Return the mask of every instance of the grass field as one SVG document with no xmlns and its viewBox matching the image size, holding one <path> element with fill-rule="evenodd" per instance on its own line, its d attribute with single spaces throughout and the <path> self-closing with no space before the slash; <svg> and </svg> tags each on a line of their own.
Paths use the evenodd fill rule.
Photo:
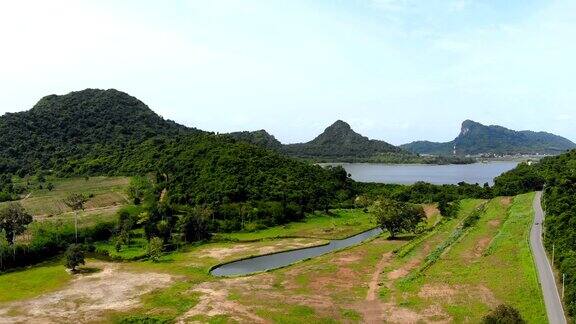
<svg viewBox="0 0 576 324">
<path fill-rule="evenodd" d="M 54 189 L 50 190 L 44 189 L 37 189 L 33 190 L 24 198 L 19 201 L 26 209 L 30 213 L 37 219 L 55 218 L 62 217 L 72 217 L 71 210 L 62 201 L 71 193 L 77 193 L 84 194 L 91 197 L 85 206 L 86 210 L 82 213 L 86 215 L 97 214 L 114 214 L 118 207 L 129 203 L 128 202 L 125 191 L 129 183 L 130 178 L 120 177 L 92 177 L 87 180 L 83 178 L 63 179 L 51 179 L 50 182 L 54 184 Z M 1 206 L 7 203 L 0 203 Z"/>
<path fill-rule="evenodd" d="M 533 215 L 531 206 L 533 194 L 517 196 L 513 201 L 508 198 L 496 198 L 489 202 L 486 209 L 478 223 L 445 252 L 439 260 L 417 277 L 399 281 L 395 283 L 391 297 L 399 306 L 419 314 L 436 310 L 436 316 L 449 318 L 456 322 L 477 322 L 494 307 L 502 303 L 509 304 L 518 309 L 526 320 L 531 323 L 546 323 L 545 311 L 527 238 Z"/>
<path fill-rule="evenodd" d="M 65 270 L 61 262 L 48 262 L 23 271 L 18 271 L 0 275 L 0 303 L 5 302 L 19 300 L 37 296 L 54 290 L 61 287 L 72 278 Z"/>
</svg>

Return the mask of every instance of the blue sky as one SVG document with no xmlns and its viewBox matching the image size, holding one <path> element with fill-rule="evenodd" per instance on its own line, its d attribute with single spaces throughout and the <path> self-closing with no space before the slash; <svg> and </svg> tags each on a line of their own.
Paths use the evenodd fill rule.
<svg viewBox="0 0 576 324">
<path fill-rule="evenodd" d="M 364 135 L 398 144 L 420 139 L 443 141 L 456 137 L 461 122 L 466 119 L 518 129 L 546 130 L 576 140 L 576 1 L 454 0 L 292 0 L 87 1 L 23 1 L 0 2 L 0 89 L 0 113 L 27 110 L 44 95 L 65 93 L 86 88 L 116 88 L 139 98 L 164 117 L 194 127 L 219 132 L 266 129 L 284 142 L 308 141 L 336 119 L 344 119 Z"/>
</svg>

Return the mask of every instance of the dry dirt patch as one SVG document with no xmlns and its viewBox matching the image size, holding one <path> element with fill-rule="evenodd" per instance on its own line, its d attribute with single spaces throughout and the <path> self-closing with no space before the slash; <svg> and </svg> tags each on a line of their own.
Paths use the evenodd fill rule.
<svg viewBox="0 0 576 324">
<path fill-rule="evenodd" d="M 301 238 L 281 240 L 277 243 L 255 248 L 254 243 L 236 244 L 230 247 L 213 247 L 203 250 L 201 257 L 208 257 L 216 259 L 221 259 L 240 254 L 250 253 L 253 255 L 259 255 L 294 249 L 315 246 L 327 243 L 323 240 L 313 240 Z"/>
<path fill-rule="evenodd" d="M 64 289 L 32 299 L 8 304 L 0 308 L 0 323 L 47 323 L 80 322 L 94 322 L 103 321 L 107 313 L 114 311 L 123 311 L 138 306 L 140 302 L 139 297 L 154 290 L 168 286 L 174 279 L 171 275 L 156 273 L 133 273 L 121 270 L 119 265 L 108 263 L 100 263 L 95 266 L 104 269 L 100 272 L 88 275 L 79 275 Z"/>
<path fill-rule="evenodd" d="M 435 215 L 439 213 L 439 211 L 436 205 L 437 204 L 424 204 L 423 207 L 424 210 L 427 218 L 430 218 Z"/>
</svg>

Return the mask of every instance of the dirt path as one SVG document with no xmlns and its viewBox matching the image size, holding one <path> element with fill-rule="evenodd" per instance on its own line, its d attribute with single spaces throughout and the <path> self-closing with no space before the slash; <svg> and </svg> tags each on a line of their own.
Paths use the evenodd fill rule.
<svg viewBox="0 0 576 324">
<path fill-rule="evenodd" d="M 384 320 L 383 305 L 378 299 L 378 289 L 380 285 L 380 278 L 383 271 L 386 266 L 390 261 L 393 256 L 392 252 L 387 252 L 389 253 L 384 254 L 376 266 L 369 283 L 369 287 L 365 301 L 362 307 L 362 311 L 364 315 L 364 323 L 382 323 Z"/>
<path fill-rule="evenodd" d="M 199 303 L 175 321 L 178 323 L 187 323 L 192 320 L 196 316 L 204 316 L 211 317 L 219 315 L 228 315 L 239 322 L 260 323 L 268 323 L 268 322 L 255 314 L 247 307 L 235 301 L 228 300 L 229 291 L 221 288 L 215 289 L 212 283 L 206 283 L 198 286 L 192 291 L 202 293 Z M 229 281 L 235 281 L 233 279 Z"/>
<path fill-rule="evenodd" d="M 154 273 L 134 273 L 122 270 L 120 265 L 111 263 L 97 262 L 89 265 L 103 270 L 92 274 L 79 274 L 65 287 L 57 291 L 45 294 L 32 299 L 0 305 L 0 323 L 62 323 L 85 322 L 101 322 L 106 320 L 108 314 L 133 308 L 139 305 L 141 296 L 154 290 L 165 287 L 173 282 L 174 278 L 168 274 Z"/>
</svg>

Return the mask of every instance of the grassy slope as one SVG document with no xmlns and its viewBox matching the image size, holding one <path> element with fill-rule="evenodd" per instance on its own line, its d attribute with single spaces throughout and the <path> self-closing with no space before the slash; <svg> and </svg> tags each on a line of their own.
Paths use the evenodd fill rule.
<svg viewBox="0 0 576 324">
<path fill-rule="evenodd" d="M 457 322 L 468 321 L 477 323 L 495 304 L 506 303 L 519 309 L 524 318 L 533 323 L 545 322 L 545 311 L 528 242 L 528 236 L 533 214 L 531 206 L 533 195 L 527 194 L 515 198 L 511 207 L 504 198 L 496 198 L 487 205 L 487 209 L 479 221 L 459 242 L 455 244 L 433 265 L 421 276 L 416 279 L 399 283 L 400 292 L 397 297 L 402 300 L 402 304 L 412 309 L 420 311 L 435 304 L 440 306 Z M 426 297 L 425 288 L 439 295 L 434 298 Z"/>
</svg>

